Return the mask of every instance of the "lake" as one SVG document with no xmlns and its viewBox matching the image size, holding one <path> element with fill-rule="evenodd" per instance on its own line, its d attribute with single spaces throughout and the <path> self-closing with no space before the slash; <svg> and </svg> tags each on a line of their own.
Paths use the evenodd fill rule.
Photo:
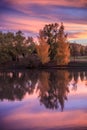
<svg viewBox="0 0 87 130">
<path fill-rule="evenodd" d="M 13 70 L 12 72 L 10 71 L 4 72 L 0 72 L 0 130 L 87 130 L 87 71 L 72 70 L 52 70 L 40 71 L 36 70 L 20 71 L 16 70 L 18 71 Z"/>
</svg>

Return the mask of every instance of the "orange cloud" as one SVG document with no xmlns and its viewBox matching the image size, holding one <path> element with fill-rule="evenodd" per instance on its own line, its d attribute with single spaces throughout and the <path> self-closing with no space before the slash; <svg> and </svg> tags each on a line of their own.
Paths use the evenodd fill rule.
<svg viewBox="0 0 87 130">
<path fill-rule="evenodd" d="M 69 37 L 70 40 L 75 39 L 87 39 L 87 31 L 82 31 L 84 32 L 79 32 L 70 34 Z"/>
<path fill-rule="evenodd" d="M 67 23 L 69 22 L 65 23 L 64 22 L 65 30 L 66 31 L 68 32 L 68 36 L 69 40 L 78 39 L 87 39 L 87 24 L 83 24 L 71 23 Z"/>
</svg>

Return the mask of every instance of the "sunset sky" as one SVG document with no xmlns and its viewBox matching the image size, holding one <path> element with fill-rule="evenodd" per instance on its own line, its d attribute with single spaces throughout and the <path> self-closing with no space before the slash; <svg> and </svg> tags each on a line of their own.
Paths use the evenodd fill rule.
<svg viewBox="0 0 87 130">
<path fill-rule="evenodd" d="M 37 37 L 39 30 L 44 27 L 45 24 L 54 23 L 56 22 L 60 24 L 62 21 L 64 24 L 65 28 L 65 32 L 68 33 L 68 39 L 72 41 L 72 40 L 78 43 L 83 43 L 87 44 L 87 0 L 0 0 L 0 31 L 12 31 L 14 32 L 20 30 L 24 32 L 25 34 L 30 36 Z"/>
</svg>

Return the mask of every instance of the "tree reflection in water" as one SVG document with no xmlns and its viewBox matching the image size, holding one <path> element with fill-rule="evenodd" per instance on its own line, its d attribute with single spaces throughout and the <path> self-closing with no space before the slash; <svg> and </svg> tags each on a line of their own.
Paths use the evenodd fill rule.
<svg viewBox="0 0 87 130">
<path fill-rule="evenodd" d="M 39 86 L 40 92 L 39 96 L 40 100 L 41 103 L 45 105 L 46 108 L 53 109 L 57 109 L 59 106 L 60 103 L 62 111 L 64 107 L 64 101 L 67 100 L 67 93 L 69 92 L 68 85 L 69 79 L 69 75 L 68 71 L 64 71 L 58 70 L 56 71 L 50 72 L 50 74 L 47 72 L 43 72 L 41 73 Z"/>
<path fill-rule="evenodd" d="M 0 73 L 0 98 L 1 100 L 5 99 L 12 100 L 22 100 L 24 96 L 26 93 L 27 91 L 30 95 L 32 93 L 33 95 L 33 92 L 35 85 L 37 81 L 37 71 L 36 73 L 32 73 L 31 71 L 28 73 L 26 73 L 22 72 L 24 73 L 19 72 L 5 73 Z"/>
<path fill-rule="evenodd" d="M 60 106 L 62 111 L 64 108 L 64 103 L 66 99 L 67 101 L 67 95 L 69 92 L 69 84 L 73 79 L 72 85 L 72 89 L 76 91 L 77 89 L 77 84 L 80 78 L 81 81 L 87 80 L 87 72 L 80 72 L 74 71 L 76 72 L 70 72 L 66 70 L 62 70 L 48 71 L 39 71 L 33 70 L 35 71 L 29 70 L 29 72 L 13 72 L 5 73 L 7 72 L 0 73 L 0 99 L 1 101 L 5 99 L 13 101 L 16 100 L 22 100 L 27 92 L 29 95 L 34 93 L 35 87 L 38 93 L 39 93 L 38 98 L 40 100 L 40 104 L 43 104 L 46 108 L 51 109 L 58 109 Z"/>
</svg>

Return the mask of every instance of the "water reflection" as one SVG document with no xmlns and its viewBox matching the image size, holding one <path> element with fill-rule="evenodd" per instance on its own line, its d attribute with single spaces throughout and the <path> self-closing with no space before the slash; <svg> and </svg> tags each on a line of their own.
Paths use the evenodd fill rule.
<svg viewBox="0 0 87 130">
<path fill-rule="evenodd" d="M 40 73 L 39 84 L 38 89 L 40 90 L 39 99 L 40 97 L 40 102 L 44 104 L 46 108 L 53 109 L 57 109 L 59 107 L 59 103 L 60 104 L 62 111 L 64 107 L 64 101 L 67 100 L 67 94 L 69 91 L 68 85 L 69 81 L 69 73 L 67 71 L 63 71 L 57 70 L 56 72 L 52 72 L 48 73 L 49 72 L 44 72 Z"/>
<path fill-rule="evenodd" d="M 86 81 L 85 84 L 86 86 L 87 84 L 87 72 L 71 72 L 64 70 L 59 70 L 55 71 L 44 71 L 38 72 L 38 71 L 20 72 L 11 72 L 5 73 L 7 72 L 1 73 L 0 74 L 0 100 L 4 101 L 3 100 L 5 99 L 14 101 L 15 100 L 22 100 L 27 92 L 29 95 L 33 94 L 33 93 L 36 88 L 36 92 L 38 92 L 38 98 L 40 102 L 40 104 L 44 104 L 45 107 L 49 109 L 58 109 L 60 105 L 62 111 L 64 109 L 64 105 L 65 99 L 66 101 L 68 97 L 67 96 L 69 92 L 70 81 L 71 82 L 72 80 L 72 90 L 77 90 L 77 86 L 79 79 L 82 81 Z"/>
<path fill-rule="evenodd" d="M 33 93 L 33 91 L 35 87 L 35 85 L 37 81 L 37 73 L 35 72 L 36 73 L 31 73 L 31 71 L 28 73 L 15 72 L 5 73 L 0 73 L 0 98 L 1 100 L 5 99 L 12 100 L 22 100 L 24 96 L 26 93 L 27 91 L 29 94 Z"/>
</svg>

